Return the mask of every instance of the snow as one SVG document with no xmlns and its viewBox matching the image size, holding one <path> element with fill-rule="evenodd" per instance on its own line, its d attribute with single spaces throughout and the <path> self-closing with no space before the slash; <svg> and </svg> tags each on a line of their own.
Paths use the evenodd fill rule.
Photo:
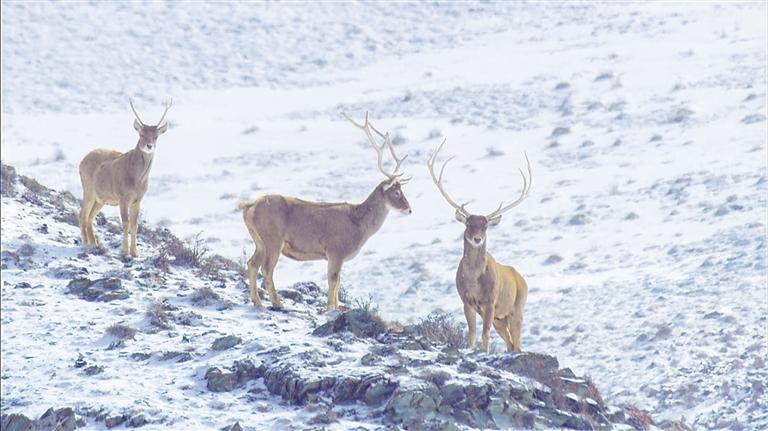
<svg viewBox="0 0 768 431">
<path fill-rule="evenodd" d="M 766 238 L 768 186 L 766 133 L 766 5 L 761 3 L 593 4 L 311 4 L 2 3 L 2 160 L 26 175 L 81 195 L 76 164 L 93 147 L 128 149 L 136 142 L 126 98 L 134 96 L 143 119 L 159 118 L 165 98 L 173 96 L 169 132 L 160 137 L 141 216 L 187 237 L 201 232 L 215 251 L 240 261 L 253 250 L 236 203 L 272 192 L 316 200 L 361 202 L 380 180 L 373 154 L 359 131 L 340 118 L 341 111 L 361 120 L 368 110 L 375 125 L 402 138 L 397 153 L 409 155 L 404 170 L 415 179 L 403 188 L 415 211 L 409 217 L 391 213 L 383 227 L 342 270 L 342 283 L 352 297 L 372 297 L 388 320 L 415 321 L 440 308 L 463 319 L 453 280 L 461 249 L 461 228 L 429 179 L 425 164 L 432 150 L 447 137 L 442 157 L 457 156 L 446 170 L 446 189 L 473 212 L 484 213 L 517 196 L 524 151 L 534 165 L 532 197 L 504 217 L 499 227 L 489 232 L 489 251 L 501 262 L 517 267 L 530 286 L 522 337 L 523 349 L 554 354 L 564 366 L 592 375 L 606 398 L 652 410 L 656 418 L 685 419 L 699 428 L 768 427 L 768 399 L 753 387 L 766 384 L 768 305 Z M 279 287 L 310 279 L 325 284 L 325 262 L 298 263 L 282 257 L 274 275 Z M 34 222 L 5 218 L 14 207 L 3 198 L 3 250 Z M 48 401 L 44 376 L 30 359 L 26 390 Z M 30 342 L 3 337 L 3 358 Z M 190 417 L 212 407 L 201 400 Z M 56 322 L 66 322 L 66 310 L 58 310 Z M 95 322 L 94 339 L 106 322 Z M 136 388 L 125 382 L 126 398 Z"/>
</svg>

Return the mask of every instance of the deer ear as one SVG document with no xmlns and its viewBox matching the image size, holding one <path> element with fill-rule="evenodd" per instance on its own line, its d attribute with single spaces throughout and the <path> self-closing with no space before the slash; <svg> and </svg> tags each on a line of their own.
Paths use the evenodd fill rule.
<svg viewBox="0 0 768 431">
<path fill-rule="evenodd" d="M 168 128 L 168 123 L 165 123 L 157 129 L 158 135 L 162 134 L 166 132 Z"/>
<path fill-rule="evenodd" d="M 466 224 L 467 223 L 467 219 L 465 215 L 459 211 L 456 211 L 455 216 L 456 220 L 462 223 L 462 224 Z"/>
<path fill-rule="evenodd" d="M 134 129 L 138 132 L 141 132 L 142 128 L 141 124 L 137 121 L 139 120 L 134 120 L 134 124 L 133 125 Z"/>
<path fill-rule="evenodd" d="M 501 216 L 496 216 L 498 217 L 494 217 L 488 220 L 488 227 L 492 227 L 496 226 L 500 223 L 501 219 Z"/>
</svg>

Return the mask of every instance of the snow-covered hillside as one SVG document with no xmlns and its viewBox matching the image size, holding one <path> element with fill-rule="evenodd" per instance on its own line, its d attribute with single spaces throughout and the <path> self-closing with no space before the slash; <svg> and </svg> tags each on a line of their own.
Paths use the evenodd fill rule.
<svg viewBox="0 0 768 431">
<path fill-rule="evenodd" d="M 142 260 L 126 260 L 108 250 L 121 243 L 119 227 L 100 217 L 95 232 L 106 247 L 85 249 L 78 244 L 77 201 L 70 195 L 52 190 L 2 165 L 3 280 L 2 288 L 2 429 L 8 431 L 70 431 L 76 428 L 215 429 L 233 430 L 374 429 L 448 430 L 497 428 L 635 429 L 653 418 L 633 407 L 608 405 L 593 382 L 559 366 L 557 358 L 535 352 L 490 354 L 462 350 L 465 334 L 443 316 L 410 326 L 385 322 L 377 314 L 374 303 L 346 297 L 344 313 L 326 311 L 326 293 L 311 281 L 278 290 L 285 303 L 282 310 L 253 307 L 239 265 L 199 248 L 187 246 L 166 229 L 142 226 Z M 666 429 L 674 429 L 675 423 L 659 423 Z"/>
<path fill-rule="evenodd" d="M 767 9 L 763 3 L 597 4 L 264 4 L 86 3 L 70 4 L 2 2 L 2 161 L 39 180 L 81 195 L 76 165 L 92 147 L 130 149 L 136 140 L 127 98 L 133 96 L 144 119 L 159 115 L 162 100 L 173 95 L 170 132 L 160 137 L 142 217 L 188 237 L 200 232 L 214 251 L 237 261 L 253 250 L 236 203 L 267 193 L 281 193 L 316 200 L 361 201 L 380 179 L 373 154 L 359 131 L 340 118 L 341 111 L 359 119 L 369 110 L 376 126 L 394 133 L 398 152 L 409 154 L 404 170 L 415 178 L 404 189 L 414 211 L 410 217 L 392 214 L 358 257 L 344 266 L 342 282 L 354 297 L 372 296 L 385 318 L 414 322 L 436 309 L 462 315 L 453 279 L 461 251 L 461 228 L 429 179 L 424 163 L 445 136 L 444 157 L 456 155 L 446 174 L 446 188 L 474 212 L 488 212 L 517 195 L 524 150 L 533 162 L 532 196 L 489 233 L 489 249 L 499 261 L 516 266 L 530 286 L 522 337 L 523 349 L 552 354 L 579 373 L 590 372 L 610 400 L 633 403 L 669 420 L 683 417 L 697 428 L 768 428 L 767 361 L 768 304 L 766 238 L 768 187 L 766 130 Z M 282 257 L 274 276 L 280 288 L 311 279 L 324 287 L 325 263 L 296 263 Z M 3 223 L 2 246 L 15 237 Z M 30 376 L 30 386 L 40 385 L 41 376 Z"/>
</svg>

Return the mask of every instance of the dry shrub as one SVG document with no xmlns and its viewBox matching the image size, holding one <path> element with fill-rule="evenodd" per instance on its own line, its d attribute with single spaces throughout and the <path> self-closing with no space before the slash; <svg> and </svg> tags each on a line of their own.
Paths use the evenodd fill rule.
<svg viewBox="0 0 768 431">
<path fill-rule="evenodd" d="M 205 287 L 198 288 L 194 290 L 190 297 L 192 303 L 198 305 L 209 305 L 221 301 L 221 296 L 217 293 L 209 286 L 203 286 Z"/>
<path fill-rule="evenodd" d="M 107 334 L 120 340 L 134 339 L 137 332 L 135 328 L 122 324 L 114 324 L 107 328 L 106 332 Z"/>
<path fill-rule="evenodd" d="M 15 185 L 17 178 L 16 170 L 11 166 L 4 164 L 0 164 L 0 193 L 2 196 L 13 197 L 15 194 Z"/>
<path fill-rule="evenodd" d="M 168 303 L 168 302 L 164 300 L 162 301 L 154 301 L 148 308 L 146 314 L 149 319 L 151 325 L 161 329 L 167 329 L 171 328 L 171 317 L 169 311 L 173 310 L 175 307 Z"/>
<path fill-rule="evenodd" d="M 413 326 L 417 333 L 432 343 L 446 345 L 455 348 L 465 348 L 467 345 L 467 336 L 464 330 L 463 325 L 455 321 L 449 313 L 439 312 L 433 312 Z"/>
<path fill-rule="evenodd" d="M 596 385 L 589 374 L 585 378 L 585 382 L 587 386 L 589 398 L 594 400 L 604 409 L 606 405 L 604 400 Z"/>
<path fill-rule="evenodd" d="M 649 430 L 654 423 L 652 418 L 650 414 L 640 409 L 633 405 L 625 404 L 623 408 L 627 417 L 627 422 L 637 430 L 640 431 L 645 431 Z"/>
</svg>

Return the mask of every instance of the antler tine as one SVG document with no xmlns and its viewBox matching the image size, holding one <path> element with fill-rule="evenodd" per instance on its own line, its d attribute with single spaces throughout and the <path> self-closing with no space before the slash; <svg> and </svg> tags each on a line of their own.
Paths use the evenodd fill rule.
<svg viewBox="0 0 768 431">
<path fill-rule="evenodd" d="M 386 144 L 392 157 L 396 162 L 396 166 L 393 172 L 393 174 L 397 172 L 403 160 L 404 160 L 408 157 L 408 153 L 402 158 L 398 158 L 394 150 L 394 148 L 391 142 L 390 136 L 388 132 L 385 134 L 382 133 L 371 124 L 369 122 L 369 127 L 376 133 L 381 137 L 384 138 Z"/>
<path fill-rule="evenodd" d="M 398 173 L 399 170 L 402 163 L 408 156 L 408 154 L 404 155 L 402 158 L 398 158 L 394 150 L 393 143 L 392 145 L 389 133 L 385 133 L 385 139 L 384 144 L 387 146 L 392 157 L 395 160 L 396 164 L 393 170 L 391 175 L 398 177 L 403 175 L 403 173 Z"/>
<path fill-rule="evenodd" d="M 158 121 L 157 126 L 159 126 L 163 121 L 168 111 L 172 105 L 173 104 L 173 100 L 171 97 L 165 104 L 165 109 L 163 114 L 160 120 Z"/>
<path fill-rule="evenodd" d="M 145 125 L 141 119 L 140 118 L 133 104 L 132 99 L 133 98 L 129 98 L 129 103 L 132 110 L 134 114 L 136 119 L 141 126 L 143 126 Z"/>
<path fill-rule="evenodd" d="M 522 169 L 519 169 L 523 182 L 523 187 L 520 196 L 513 202 L 503 207 L 503 202 L 500 204 L 498 209 L 486 216 L 489 219 L 499 217 L 505 212 L 513 208 L 518 205 L 527 197 L 532 185 L 532 172 L 530 162 L 526 152 L 525 156 L 528 174 L 528 178 L 527 179 Z"/>
<path fill-rule="evenodd" d="M 430 175 L 438 190 L 447 202 L 458 212 L 469 218 L 469 214 L 464 207 L 467 204 L 461 205 L 457 204 L 448 194 L 445 190 L 442 184 L 442 180 L 445 168 L 449 161 L 453 159 L 453 157 L 449 158 L 443 163 L 438 177 L 435 175 L 434 166 L 438 153 L 443 147 L 447 139 L 444 139 L 442 143 L 435 149 L 427 163 L 427 165 Z"/>
<path fill-rule="evenodd" d="M 368 119 L 368 112 L 366 111 L 364 123 L 362 125 L 356 122 L 344 113 L 341 115 L 354 125 L 363 131 L 376 152 L 377 154 L 377 162 L 378 168 L 383 175 L 392 180 L 397 178 L 404 174 L 401 173 L 397 173 L 402 162 L 407 156 L 400 159 L 398 159 L 394 152 L 388 133 L 386 134 L 382 134 L 371 125 Z M 384 168 L 383 162 L 384 150 L 385 147 L 389 147 L 390 154 L 392 155 L 396 163 L 396 165 L 392 173 L 387 172 Z M 384 138 L 384 142 L 380 145 L 377 144 L 372 132 L 372 131 Z"/>
</svg>

